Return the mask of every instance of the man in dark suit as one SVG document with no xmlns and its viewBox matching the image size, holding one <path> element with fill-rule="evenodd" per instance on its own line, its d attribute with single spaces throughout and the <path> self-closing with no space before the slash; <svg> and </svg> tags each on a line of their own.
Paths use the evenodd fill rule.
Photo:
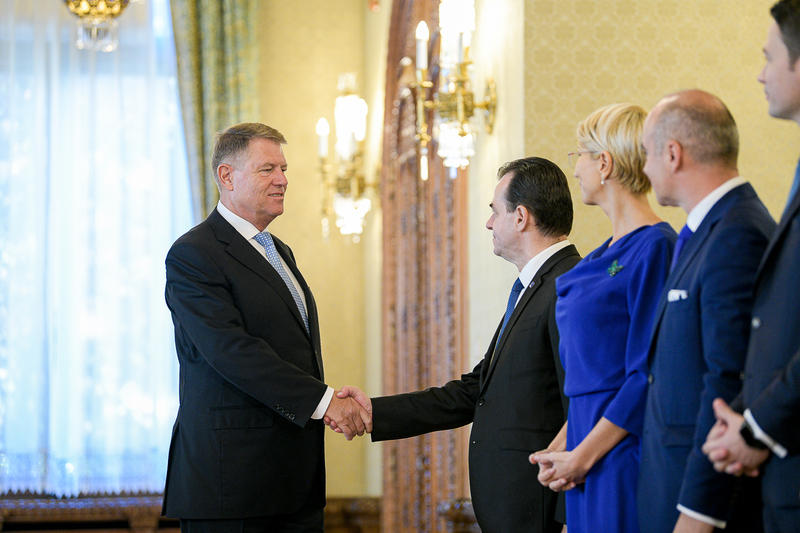
<svg viewBox="0 0 800 533">
<path fill-rule="evenodd" d="M 555 279 L 580 261 L 579 253 L 566 239 L 572 224 L 572 204 L 565 175 L 554 163 L 540 158 L 526 158 L 504 164 L 498 172 L 499 181 L 491 204 L 492 212 L 486 226 L 493 234 L 494 253 L 517 266 L 520 274 L 510 295 L 506 315 L 498 326 L 484 357 L 472 371 L 442 386 L 415 392 L 371 399 L 373 426 L 372 439 L 377 441 L 410 437 L 433 431 L 455 428 L 473 422 L 469 451 L 470 484 L 473 504 L 478 523 L 484 533 L 543 532 L 560 531 L 561 526 L 554 518 L 557 494 L 541 486 L 537 479 L 537 469 L 526 462 L 530 451 L 546 449 L 564 423 L 566 410 L 560 384 L 562 371 L 558 351 L 558 334 L 555 322 Z M 340 394 L 351 393 L 369 409 L 371 400 L 357 389 L 345 387 Z"/>
<path fill-rule="evenodd" d="M 764 527 L 769 532 L 800 532 L 800 313 L 797 308 L 800 291 L 800 197 L 797 193 L 800 170 L 799 164 L 784 212 L 760 262 L 755 281 L 755 295 L 742 392 L 729 409 L 723 398 L 714 400 L 714 408 L 718 421 L 709 433 L 704 449 L 718 470 L 739 475 L 743 473 L 753 476 L 761 474 Z M 766 63 L 759 77 L 766 93 L 770 116 L 800 122 L 800 0 L 781 0 L 772 7 L 774 22 L 770 27 L 764 51 Z"/>
<path fill-rule="evenodd" d="M 760 516 L 745 506 L 731 507 L 736 480 L 715 471 L 700 449 L 715 420 L 710 401 L 719 396 L 731 401 L 740 391 L 749 328 L 754 274 L 775 224 L 750 184 L 737 174 L 738 132 L 734 119 L 722 101 L 707 92 L 692 90 L 667 96 L 654 107 L 644 124 L 643 145 L 647 154 L 645 169 L 660 204 L 680 207 L 689 215 L 675 248 L 672 267 L 656 312 L 649 354 L 649 381 L 638 490 L 639 521 L 642 531 L 657 533 L 724 530 L 754 533 L 760 530 Z M 757 485 L 748 488 L 757 495 Z"/>
<path fill-rule="evenodd" d="M 283 212 L 287 164 L 281 147 L 286 141 L 280 132 L 262 124 L 245 123 L 230 127 L 218 136 L 212 162 L 221 202 L 207 219 L 174 242 L 166 258 L 166 301 L 172 313 L 180 372 L 180 405 L 172 436 L 164 500 L 164 515 L 181 519 L 182 532 L 322 532 L 325 500 L 325 472 L 323 450 L 323 415 L 335 420 L 348 438 L 370 429 L 369 418 L 353 400 L 336 397 L 324 382 L 316 304 L 288 246 L 266 231 L 267 226 Z"/>
</svg>

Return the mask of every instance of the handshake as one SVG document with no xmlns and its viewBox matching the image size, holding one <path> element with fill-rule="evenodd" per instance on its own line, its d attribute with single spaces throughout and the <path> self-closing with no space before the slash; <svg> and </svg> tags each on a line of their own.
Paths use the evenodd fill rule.
<svg viewBox="0 0 800 533">
<path fill-rule="evenodd" d="M 360 436 L 372 431 L 372 406 L 370 398 L 357 387 L 346 386 L 335 392 L 323 418 L 325 424 L 338 433 L 343 433 L 348 442 L 356 435 Z"/>
</svg>

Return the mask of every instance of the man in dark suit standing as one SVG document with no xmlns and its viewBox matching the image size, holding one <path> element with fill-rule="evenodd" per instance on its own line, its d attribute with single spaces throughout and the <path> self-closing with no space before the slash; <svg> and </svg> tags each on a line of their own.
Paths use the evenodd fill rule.
<svg viewBox="0 0 800 533">
<path fill-rule="evenodd" d="M 172 313 L 180 372 L 180 405 L 172 436 L 164 500 L 164 515 L 180 519 L 182 532 L 322 532 L 325 500 L 325 472 L 323 450 L 323 415 L 335 421 L 348 438 L 370 429 L 369 416 L 353 400 L 336 397 L 324 382 L 316 304 L 288 246 L 265 230 L 284 209 L 287 164 L 281 147 L 286 141 L 280 132 L 264 124 L 246 123 L 230 127 L 217 137 L 212 164 L 220 194 L 219 204 L 207 219 L 174 242 L 166 258 L 166 301 Z"/>
<path fill-rule="evenodd" d="M 767 532 L 800 532 L 800 313 L 797 308 L 800 291 L 800 197 L 797 193 L 800 170 L 799 164 L 784 212 L 761 260 L 755 279 L 755 296 L 742 392 L 729 408 L 723 399 L 714 400 L 714 408 L 718 421 L 709 433 L 704 449 L 718 470 L 738 475 L 745 473 L 753 476 L 761 473 L 764 525 Z M 771 116 L 800 123 L 800 0 L 781 0 L 772 7 L 774 22 L 770 27 L 764 51 L 766 63 L 759 77 L 765 91 Z"/>
<path fill-rule="evenodd" d="M 566 407 L 561 392 L 561 367 L 558 350 L 559 341 L 555 321 L 555 279 L 577 263 L 580 257 L 575 247 L 566 240 L 572 226 L 573 210 L 566 178 L 561 170 L 550 161 L 534 157 L 509 162 L 498 170 L 499 181 L 491 205 L 492 213 L 485 226 L 493 233 L 494 253 L 517 266 L 520 272 L 509 297 L 507 312 L 498 326 L 483 360 L 470 372 L 442 386 L 415 392 L 371 399 L 373 430 L 371 435 L 374 441 L 411 437 L 432 431 L 456 428 L 473 422 L 469 448 L 469 468 L 472 499 L 477 521 L 484 533 L 541 532 L 560 531 L 561 526 L 554 518 L 557 494 L 538 484 L 538 469 L 527 463 L 530 451 L 546 449 L 564 424 Z M 370 410 L 370 400 L 358 389 L 345 387 L 340 394 L 351 394 Z"/>
<path fill-rule="evenodd" d="M 692 89 L 663 98 L 648 115 L 643 132 L 643 144 L 647 154 L 645 169 L 659 204 L 680 207 L 689 215 L 675 248 L 671 270 L 658 306 L 650 343 L 648 389 L 638 490 L 639 521 L 642 531 L 657 533 L 724 530 L 751 533 L 760 531 L 760 515 L 745 506 L 731 507 L 736 480 L 715 471 L 700 449 L 715 420 L 710 401 L 719 396 L 729 401 L 739 393 L 749 331 L 753 281 L 760 257 L 776 225 L 751 185 L 739 176 L 737 166 L 739 143 L 736 122 L 723 102 L 709 93 Z M 751 482 L 749 490 L 757 495 L 757 486 Z"/>
</svg>

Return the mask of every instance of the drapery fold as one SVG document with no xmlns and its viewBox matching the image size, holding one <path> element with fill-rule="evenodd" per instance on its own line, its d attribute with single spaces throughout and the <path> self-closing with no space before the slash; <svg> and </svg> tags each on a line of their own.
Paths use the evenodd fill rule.
<svg viewBox="0 0 800 533">
<path fill-rule="evenodd" d="M 176 81 L 174 48 L 167 0 L 132 2 L 119 19 L 119 48 L 109 53 L 75 49 L 75 19 L 61 2 L 0 1 L 3 16 L 0 20 L 0 493 L 20 491 L 60 496 L 163 490 L 170 435 L 178 402 L 178 372 L 169 313 L 164 303 L 164 258 L 171 243 L 191 226 L 192 215 Z"/>
<path fill-rule="evenodd" d="M 235 123 L 256 120 L 257 103 L 255 92 L 256 59 L 253 34 L 256 12 L 256 0 L 172 0 L 171 7 L 178 66 L 178 75 L 193 201 L 196 221 L 202 220 L 216 205 L 218 194 L 210 164 L 215 133 Z"/>
</svg>

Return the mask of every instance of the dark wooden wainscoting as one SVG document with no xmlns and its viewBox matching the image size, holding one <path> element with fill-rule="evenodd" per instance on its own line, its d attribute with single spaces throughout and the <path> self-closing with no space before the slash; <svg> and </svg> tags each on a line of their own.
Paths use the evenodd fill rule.
<svg viewBox="0 0 800 533">
<path fill-rule="evenodd" d="M 0 496 L 0 531 L 19 531 L 47 533 L 63 532 L 74 533 L 115 533 L 124 532 L 147 533 L 175 533 L 179 531 L 177 521 L 161 518 L 161 495 L 58 498 L 37 497 L 28 495 L 18 496 Z M 380 498 L 329 498 L 325 513 L 326 533 L 378 533 L 380 529 Z"/>
</svg>

